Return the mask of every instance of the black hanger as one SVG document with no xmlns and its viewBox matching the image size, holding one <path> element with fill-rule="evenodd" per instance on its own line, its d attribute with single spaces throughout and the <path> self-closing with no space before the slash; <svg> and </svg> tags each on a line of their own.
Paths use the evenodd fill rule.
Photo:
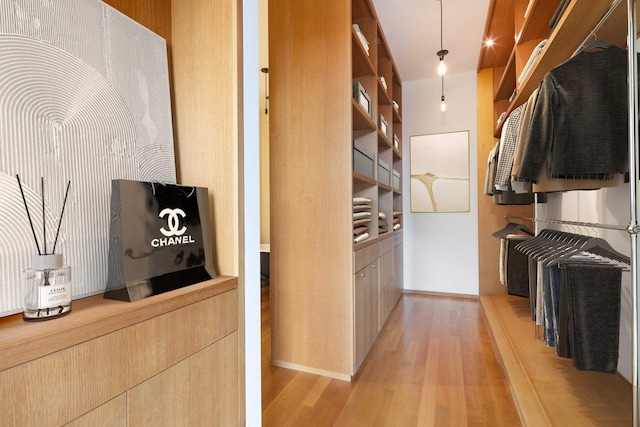
<svg viewBox="0 0 640 427">
<path fill-rule="evenodd" d="M 581 237 L 577 235 L 571 236 L 565 236 L 560 239 L 551 242 L 545 247 L 543 247 L 535 252 L 531 256 L 538 261 L 544 262 L 546 259 L 571 250 L 575 247 L 576 244 L 579 244 Z"/>
<path fill-rule="evenodd" d="M 526 226 L 522 224 L 515 223 L 509 222 L 504 228 L 500 230 L 493 233 L 492 236 L 500 239 L 506 237 L 507 235 L 515 233 L 517 231 L 522 231 L 532 236 L 535 234 Z"/>
<path fill-rule="evenodd" d="M 630 264 L 630 258 L 613 249 L 607 241 L 601 238 L 591 237 L 585 241 L 582 245 L 577 246 L 574 251 L 570 251 L 558 257 L 548 260 L 557 263 L 566 260 L 572 256 L 582 252 L 588 252 L 626 264 Z"/>
<path fill-rule="evenodd" d="M 572 236 L 568 237 L 562 241 L 562 243 L 552 250 L 546 252 L 539 257 L 539 261 L 543 262 L 547 266 L 554 263 L 549 261 L 565 255 L 569 253 L 574 253 L 577 247 L 582 246 L 589 238 L 588 236 L 577 234 L 573 234 Z"/>
<path fill-rule="evenodd" d="M 552 255 L 568 251 L 578 244 L 582 244 L 589 237 L 585 236 L 556 230 L 544 229 L 535 237 L 526 242 L 521 243 L 516 246 L 516 249 L 537 260 L 550 257 Z"/>
<path fill-rule="evenodd" d="M 538 235 L 533 237 L 533 238 L 526 241 L 520 243 L 515 246 L 515 249 L 529 256 L 529 251 L 534 249 L 543 243 L 549 236 L 552 230 L 547 229 L 543 229 Z"/>
<path fill-rule="evenodd" d="M 606 49 L 610 47 L 610 44 L 603 40 L 593 40 L 595 41 L 591 42 L 585 46 L 582 50 L 584 52 L 588 52 L 594 49 Z"/>
</svg>

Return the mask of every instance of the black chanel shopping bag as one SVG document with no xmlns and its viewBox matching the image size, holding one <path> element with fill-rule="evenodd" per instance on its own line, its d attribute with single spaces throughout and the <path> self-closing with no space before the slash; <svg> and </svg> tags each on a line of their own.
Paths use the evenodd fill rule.
<svg viewBox="0 0 640 427">
<path fill-rule="evenodd" d="M 105 296 L 109 298 L 133 301 L 214 278 L 216 274 L 213 267 L 211 233 L 209 222 L 208 192 L 206 188 L 125 180 L 112 180 L 108 283 Z"/>
</svg>

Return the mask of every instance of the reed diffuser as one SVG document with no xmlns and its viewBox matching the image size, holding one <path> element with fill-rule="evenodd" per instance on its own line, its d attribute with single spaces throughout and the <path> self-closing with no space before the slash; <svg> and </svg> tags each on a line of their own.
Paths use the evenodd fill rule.
<svg viewBox="0 0 640 427">
<path fill-rule="evenodd" d="M 71 267 L 63 264 L 63 255 L 55 252 L 68 195 L 70 184 L 70 180 L 67 185 L 61 212 L 53 246 L 50 253 L 47 248 L 44 188 L 44 179 L 41 178 L 42 213 L 43 223 L 43 247 L 41 251 L 19 176 L 16 175 L 26 212 L 31 228 L 38 253 L 32 256 L 31 267 L 24 270 L 25 296 L 23 318 L 29 321 L 50 319 L 64 315 L 71 311 L 71 299 L 72 295 L 71 278 Z"/>
</svg>

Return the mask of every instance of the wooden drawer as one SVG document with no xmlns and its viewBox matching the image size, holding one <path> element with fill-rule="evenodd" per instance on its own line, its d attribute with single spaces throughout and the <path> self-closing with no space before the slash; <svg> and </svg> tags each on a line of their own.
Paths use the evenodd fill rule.
<svg viewBox="0 0 640 427">
<path fill-rule="evenodd" d="M 393 239 L 391 234 L 390 234 L 380 239 L 378 243 L 379 247 L 379 254 L 383 254 L 387 252 L 393 248 L 394 244 L 394 239 Z"/>
<path fill-rule="evenodd" d="M 402 231 L 398 231 L 394 232 L 394 246 L 396 246 L 402 243 L 403 241 L 403 235 Z"/>
<path fill-rule="evenodd" d="M 368 265 L 375 261 L 378 257 L 379 251 L 378 243 L 367 246 L 354 252 L 354 272 L 358 272 Z"/>
<path fill-rule="evenodd" d="M 386 251 L 380 255 L 379 262 L 379 289 L 380 291 L 387 286 L 394 276 L 394 252 L 391 247 L 390 250 Z"/>
</svg>

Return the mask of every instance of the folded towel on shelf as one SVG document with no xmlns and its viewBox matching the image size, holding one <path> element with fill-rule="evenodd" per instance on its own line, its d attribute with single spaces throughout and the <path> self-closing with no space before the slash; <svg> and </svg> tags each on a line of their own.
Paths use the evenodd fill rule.
<svg viewBox="0 0 640 427">
<path fill-rule="evenodd" d="M 353 218 L 356 219 L 364 218 L 369 217 L 371 216 L 371 212 L 367 211 L 364 211 L 360 212 L 354 212 L 353 214 Z"/>
<path fill-rule="evenodd" d="M 373 201 L 372 200 L 368 198 L 362 197 L 353 197 L 353 203 L 354 205 L 369 204 Z"/>
<path fill-rule="evenodd" d="M 355 237 L 354 238 L 354 243 L 358 243 L 362 242 L 366 240 L 370 237 L 369 233 L 365 233 L 367 232 L 364 233 L 359 235 Z"/>
</svg>

